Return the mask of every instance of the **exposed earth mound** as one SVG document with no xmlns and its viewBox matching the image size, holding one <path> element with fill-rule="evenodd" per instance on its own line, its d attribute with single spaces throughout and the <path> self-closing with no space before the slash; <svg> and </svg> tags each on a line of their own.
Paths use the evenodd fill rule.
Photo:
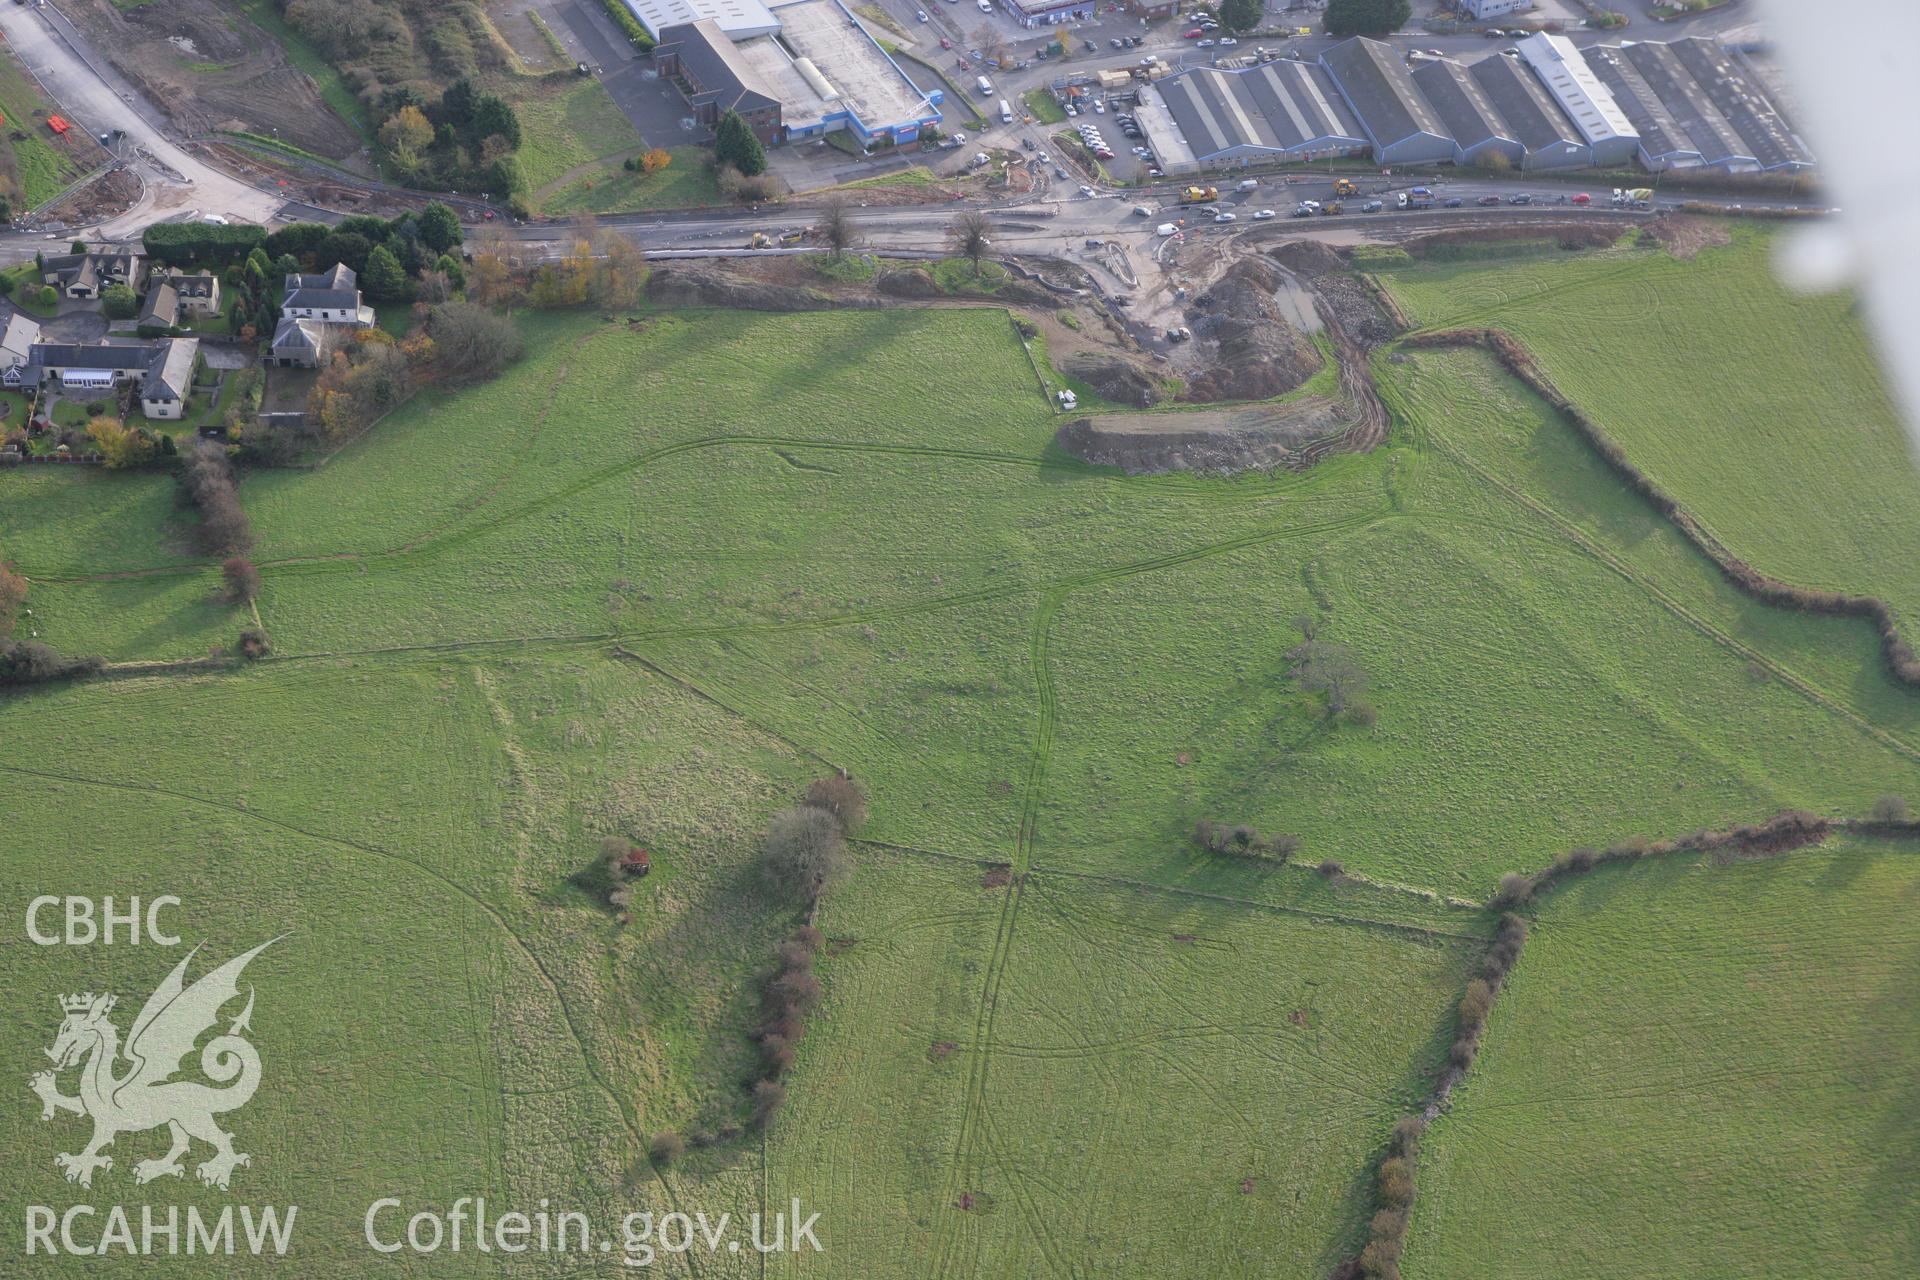
<svg viewBox="0 0 1920 1280">
<path fill-rule="evenodd" d="M 1311 280 L 1329 272 L 1345 269 L 1346 263 L 1332 247 L 1322 242 L 1301 240 L 1289 242 L 1270 251 L 1270 255 L 1302 280 Z"/>
<path fill-rule="evenodd" d="M 650 300 L 666 305 L 727 308 L 777 312 L 791 312 L 828 309 L 839 307 L 858 308 L 879 305 L 871 299 L 838 299 L 816 289 L 768 283 L 740 276 L 717 268 L 676 263 L 655 266 L 645 289 Z"/>
<path fill-rule="evenodd" d="M 943 296 L 938 284 L 928 270 L 918 267 L 902 270 L 889 270 L 879 278 L 875 286 L 876 290 L 885 296 L 906 299 L 934 299 Z"/>
<path fill-rule="evenodd" d="M 235 8 L 207 0 L 169 0 L 167 4 L 120 5 L 97 2 L 67 6 L 69 14 L 118 69 L 167 112 L 182 130 L 195 136 L 234 130 L 274 136 L 324 158 L 351 159 L 362 145 L 358 133 L 326 104 L 311 78 L 290 65 L 282 46 L 234 12 Z"/>
<path fill-rule="evenodd" d="M 1151 372 L 1124 358 L 1093 352 L 1081 352 L 1069 356 L 1063 363 L 1063 369 L 1068 375 L 1088 384 L 1103 398 L 1112 402 L 1146 408 L 1157 404 L 1162 398 L 1162 390 L 1158 380 Z"/>
<path fill-rule="evenodd" d="M 1087 462 L 1118 467 L 1131 474 L 1189 471 L 1227 472 L 1271 468 L 1305 461 L 1305 446 L 1345 430 L 1349 422 L 1340 406 L 1323 398 L 1309 397 L 1278 406 L 1258 406 L 1241 409 L 1166 413 L 1095 415 L 1071 420 L 1056 433 L 1056 440 L 1068 453 Z"/>
<path fill-rule="evenodd" d="M 1212 339 L 1219 347 L 1216 361 L 1189 378 L 1183 399 L 1196 402 L 1269 399 L 1298 387 L 1322 367 L 1322 354 L 1290 321 L 1275 294 L 1290 285 L 1284 272 L 1272 262 L 1250 256 L 1235 263 L 1198 299 L 1189 316 L 1196 336 Z"/>
</svg>

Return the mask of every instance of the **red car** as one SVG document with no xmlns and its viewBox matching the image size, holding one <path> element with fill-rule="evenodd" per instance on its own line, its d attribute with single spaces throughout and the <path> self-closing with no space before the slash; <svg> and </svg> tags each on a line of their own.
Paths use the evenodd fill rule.
<svg viewBox="0 0 1920 1280">
<path fill-rule="evenodd" d="M 953 46 L 951 40 L 945 36 L 940 39 L 940 44 L 943 50 L 951 50 Z"/>
<path fill-rule="evenodd" d="M 1575 205 L 1590 205 L 1592 196 L 1588 193 L 1580 193 L 1572 196 L 1571 203 Z"/>
<path fill-rule="evenodd" d="M 1201 28 L 1195 27 L 1183 33 L 1182 39 L 1199 39 L 1205 34 Z"/>
</svg>

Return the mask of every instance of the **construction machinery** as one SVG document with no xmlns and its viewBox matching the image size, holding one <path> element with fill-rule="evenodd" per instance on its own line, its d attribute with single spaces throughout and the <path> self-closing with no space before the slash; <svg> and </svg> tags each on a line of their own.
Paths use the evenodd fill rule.
<svg viewBox="0 0 1920 1280">
<path fill-rule="evenodd" d="M 1360 193 L 1358 186 L 1349 179 L 1343 177 L 1335 179 L 1333 193 L 1336 197 L 1357 197 Z"/>
</svg>

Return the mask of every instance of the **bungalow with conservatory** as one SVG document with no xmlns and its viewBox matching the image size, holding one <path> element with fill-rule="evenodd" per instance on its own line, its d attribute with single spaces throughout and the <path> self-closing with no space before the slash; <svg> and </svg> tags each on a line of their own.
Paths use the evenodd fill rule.
<svg viewBox="0 0 1920 1280">
<path fill-rule="evenodd" d="M 183 416 L 199 361 L 199 341 L 193 338 L 164 338 L 146 342 L 85 344 L 33 343 L 21 379 L 22 383 L 67 396 L 102 396 L 127 383 L 136 384 L 142 412 L 149 419 L 178 419 Z"/>
</svg>

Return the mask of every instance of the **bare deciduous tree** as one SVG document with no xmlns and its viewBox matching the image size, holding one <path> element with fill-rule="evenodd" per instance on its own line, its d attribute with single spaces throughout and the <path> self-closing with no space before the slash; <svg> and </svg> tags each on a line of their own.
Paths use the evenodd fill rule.
<svg viewBox="0 0 1920 1280">
<path fill-rule="evenodd" d="M 857 229 L 844 201 L 835 197 L 825 205 L 816 226 L 816 238 L 828 247 L 832 258 L 836 261 L 843 257 L 847 249 L 857 242 L 858 236 Z"/>
<path fill-rule="evenodd" d="M 976 277 L 980 274 L 981 262 L 991 244 L 989 235 L 991 225 L 985 215 L 977 210 L 968 210 L 957 216 L 949 228 L 949 241 L 956 255 L 968 259 L 972 263 Z"/>
</svg>

